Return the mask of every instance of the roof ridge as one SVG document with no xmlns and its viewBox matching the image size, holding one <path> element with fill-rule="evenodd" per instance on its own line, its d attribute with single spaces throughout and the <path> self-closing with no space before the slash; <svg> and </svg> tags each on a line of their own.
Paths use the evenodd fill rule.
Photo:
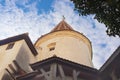
<svg viewBox="0 0 120 80">
<path fill-rule="evenodd" d="M 58 24 L 53 30 L 50 31 L 53 32 L 63 30 L 73 30 L 73 29 L 68 23 L 63 20 L 59 23 Z"/>
</svg>

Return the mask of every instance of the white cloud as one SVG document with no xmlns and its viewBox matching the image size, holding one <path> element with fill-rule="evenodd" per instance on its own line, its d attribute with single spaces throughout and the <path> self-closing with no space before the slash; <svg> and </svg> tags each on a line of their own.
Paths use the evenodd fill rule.
<svg viewBox="0 0 120 80">
<path fill-rule="evenodd" d="M 73 10 L 73 6 L 71 6 L 72 1 L 71 3 L 69 0 L 56 0 L 53 5 L 53 10 L 52 10 L 48 13 L 44 13 L 37 15 L 37 10 L 36 5 L 37 3 L 35 2 L 32 4 L 25 6 L 28 7 L 30 11 L 26 13 L 21 9 L 16 6 L 15 4 L 17 0 L 6 0 L 7 3 L 6 6 L 4 6 L 0 5 L 0 29 L 1 27 L 0 34 L 0 40 L 5 38 L 13 36 L 19 34 L 27 32 L 29 32 L 30 37 L 33 42 L 33 43 L 42 35 L 49 32 L 54 26 L 62 20 L 62 18 L 63 14 L 66 18 L 66 21 L 76 30 L 84 34 L 89 38 L 92 43 L 93 47 L 93 54 L 94 54 L 93 58 L 93 62 L 96 68 L 99 68 L 108 58 L 113 52 L 120 44 L 120 41 L 118 37 L 108 37 L 105 32 L 105 27 L 104 25 L 99 23 L 95 20 L 93 19 L 93 15 L 85 17 L 81 17 Z M 24 5 L 27 3 L 27 0 L 19 0 L 17 1 Z M 95 27 L 96 26 L 98 27 Z"/>
</svg>

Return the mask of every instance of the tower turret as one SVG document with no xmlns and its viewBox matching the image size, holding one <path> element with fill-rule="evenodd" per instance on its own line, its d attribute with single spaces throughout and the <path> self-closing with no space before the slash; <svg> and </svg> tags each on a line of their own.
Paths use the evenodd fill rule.
<svg viewBox="0 0 120 80">
<path fill-rule="evenodd" d="M 46 59 L 51 57 L 55 55 L 55 56 L 65 59 L 78 63 L 84 65 L 91 67 L 93 67 L 92 62 L 92 50 L 91 43 L 87 37 L 80 33 L 76 31 L 68 24 L 63 20 L 52 30 L 52 31 L 42 36 L 37 40 L 35 44 L 35 48 L 37 49 L 38 53 L 37 57 L 38 61 Z"/>
</svg>

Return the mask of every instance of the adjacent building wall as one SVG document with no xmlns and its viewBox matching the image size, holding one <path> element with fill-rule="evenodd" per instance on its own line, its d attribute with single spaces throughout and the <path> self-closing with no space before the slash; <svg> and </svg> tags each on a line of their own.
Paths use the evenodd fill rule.
<svg viewBox="0 0 120 80">
<path fill-rule="evenodd" d="M 10 71 L 13 71 L 11 70 L 10 69 L 8 65 L 10 64 L 14 66 L 13 67 L 16 65 L 13 65 L 13 62 L 14 60 L 17 61 L 19 66 L 27 72 L 29 72 L 33 70 L 29 68 L 29 64 L 35 62 L 35 59 L 33 58 L 35 58 L 28 47 L 25 41 L 24 40 L 20 40 L 15 42 L 14 41 L 14 46 L 10 49 L 6 50 L 7 46 L 11 43 L 0 46 L 0 80 L 1 80 L 4 74 L 4 72 L 6 68 Z"/>
</svg>

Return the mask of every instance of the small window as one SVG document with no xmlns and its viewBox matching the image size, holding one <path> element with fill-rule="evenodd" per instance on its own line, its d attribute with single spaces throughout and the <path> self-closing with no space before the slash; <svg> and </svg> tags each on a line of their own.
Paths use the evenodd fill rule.
<svg viewBox="0 0 120 80">
<path fill-rule="evenodd" d="M 10 43 L 10 45 L 9 43 L 6 49 L 7 50 L 12 49 L 14 45 L 14 43 Z"/>
<path fill-rule="evenodd" d="M 51 51 L 55 50 L 55 45 L 57 44 L 55 42 L 53 43 L 48 44 L 48 46 L 46 46 L 50 49 L 48 50 Z"/>
<path fill-rule="evenodd" d="M 49 51 L 51 51 L 55 49 L 55 47 L 51 47 L 50 49 L 49 47 Z"/>
</svg>

